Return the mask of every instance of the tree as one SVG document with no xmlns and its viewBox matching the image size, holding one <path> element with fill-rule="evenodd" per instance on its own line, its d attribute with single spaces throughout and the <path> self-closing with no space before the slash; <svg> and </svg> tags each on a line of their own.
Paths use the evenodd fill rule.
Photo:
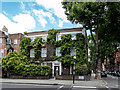
<svg viewBox="0 0 120 90">
<path fill-rule="evenodd" d="M 97 56 L 97 66 L 96 79 L 101 79 L 101 62 L 100 57 L 98 51 L 99 53 L 99 42 L 98 37 L 99 29 L 101 25 L 101 24 L 105 22 L 105 18 L 106 14 L 105 7 L 107 4 L 108 3 L 100 2 L 102 3 L 98 2 L 88 2 L 90 3 L 86 2 L 63 2 L 62 5 L 63 3 L 63 8 L 66 10 L 65 13 L 67 15 L 67 19 L 71 21 L 72 22 L 78 23 L 80 24 L 82 23 L 86 29 L 87 31 L 89 28 L 91 36 L 94 43 L 95 48 Z M 93 36 L 93 32 L 95 32 L 95 36 L 96 34 L 95 39 Z"/>
</svg>

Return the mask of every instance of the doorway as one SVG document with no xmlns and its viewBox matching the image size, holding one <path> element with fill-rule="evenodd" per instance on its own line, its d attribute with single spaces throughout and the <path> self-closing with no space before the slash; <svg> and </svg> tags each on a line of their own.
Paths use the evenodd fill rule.
<svg viewBox="0 0 120 90">
<path fill-rule="evenodd" d="M 54 76 L 56 76 L 56 70 L 58 70 L 58 76 L 59 74 L 59 66 L 54 66 Z"/>
</svg>

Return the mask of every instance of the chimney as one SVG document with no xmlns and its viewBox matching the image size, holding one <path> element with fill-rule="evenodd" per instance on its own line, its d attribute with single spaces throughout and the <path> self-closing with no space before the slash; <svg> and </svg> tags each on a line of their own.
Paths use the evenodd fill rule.
<svg viewBox="0 0 120 90">
<path fill-rule="evenodd" d="M 8 29 L 4 26 L 2 29 L 3 31 L 8 32 Z"/>
</svg>

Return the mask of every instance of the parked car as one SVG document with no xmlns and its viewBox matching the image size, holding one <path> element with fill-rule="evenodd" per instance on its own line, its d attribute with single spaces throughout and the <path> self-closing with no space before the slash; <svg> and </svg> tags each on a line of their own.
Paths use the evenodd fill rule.
<svg viewBox="0 0 120 90">
<path fill-rule="evenodd" d="M 107 72 L 106 71 L 102 71 L 101 73 L 101 77 L 107 77 Z"/>
</svg>

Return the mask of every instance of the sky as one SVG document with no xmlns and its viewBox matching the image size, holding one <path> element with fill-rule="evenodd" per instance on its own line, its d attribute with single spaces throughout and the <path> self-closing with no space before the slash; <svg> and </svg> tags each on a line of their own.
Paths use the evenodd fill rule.
<svg viewBox="0 0 120 90">
<path fill-rule="evenodd" d="M 0 4 L 0 30 L 2 30 L 3 26 L 6 26 L 8 28 L 8 32 L 12 34 L 13 33 L 22 33 L 26 31 L 29 32 L 39 31 L 43 31 L 51 29 L 57 29 L 74 28 L 78 28 L 83 26 L 80 24 L 72 24 L 69 20 L 68 22 L 67 17 L 64 12 L 65 11 L 62 7 L 61 0 L 3 0 Z"/>
</svg>

